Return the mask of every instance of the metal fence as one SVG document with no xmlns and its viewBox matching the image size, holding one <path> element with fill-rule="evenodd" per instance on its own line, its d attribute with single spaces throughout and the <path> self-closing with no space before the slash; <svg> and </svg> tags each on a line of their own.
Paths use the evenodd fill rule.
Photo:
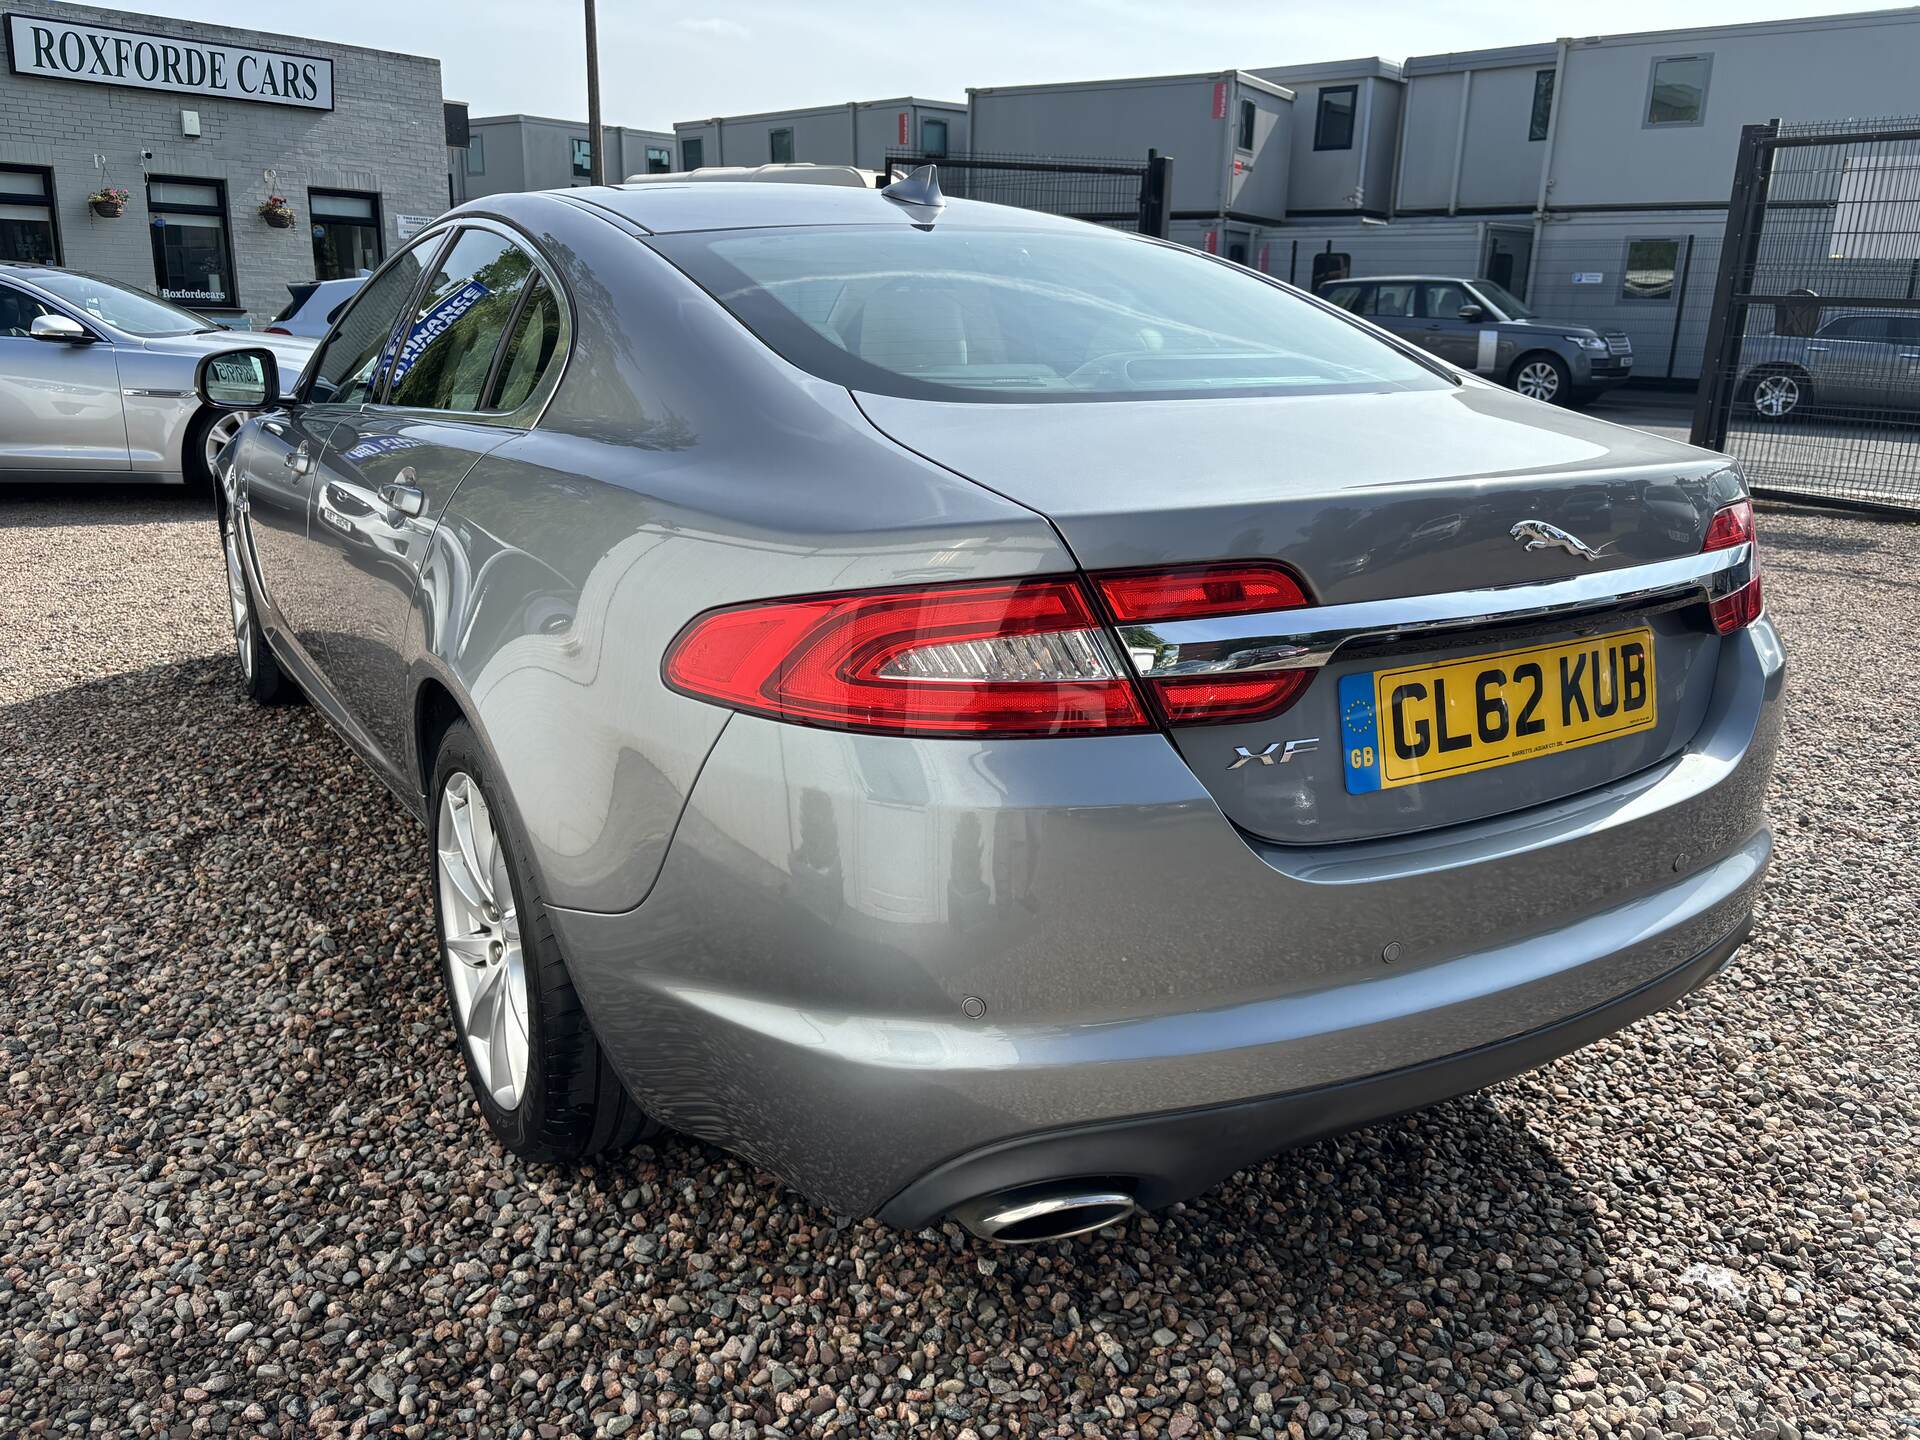
<svg viewBox="0 0 1920 1440">
<path fill-rule="evenodd" d="M 1694 442 L 1734 454 L 1758 492 L 1920 513 L 1920 117 L 1881 121 L 1749 125 L 1742 132 L 1692 432 Z"/>
<path fill-rule="evenodd" d="M 1020 207 L 1162 237 L 1166 236 L 1169 219 L 1170 159 L 1150 150 L 1145 160 L 996 154 L 934 155 L 908 150 L 889 150 L 880 183 L 887 184 L 924 164 L 936 165 L 941 190 L 949 196 Z"/>
</svg>

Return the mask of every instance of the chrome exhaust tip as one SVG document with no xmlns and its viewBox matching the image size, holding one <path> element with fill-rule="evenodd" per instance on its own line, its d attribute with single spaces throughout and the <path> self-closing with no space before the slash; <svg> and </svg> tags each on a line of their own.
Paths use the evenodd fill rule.
<svg viewBox="0 0 1920 1440">
<path fill-rule="evenodd" d="M 1078 1186 L 1043 1183 L 977 1197 L 954 1208 L 950 1213 L 955 1220 L 978 1239 L 997 1244 L 1039 1243 L 1080 1236 L 1125 1219 L 1138 1208 L 1134 1196 L 1123 1190 L 1100 1185 Z"/>
</svg>

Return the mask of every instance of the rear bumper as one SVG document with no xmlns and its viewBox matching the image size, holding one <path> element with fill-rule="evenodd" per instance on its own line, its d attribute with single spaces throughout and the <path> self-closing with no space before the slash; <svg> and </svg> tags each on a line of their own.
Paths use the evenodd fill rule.
<svg viewBox="0 0 1920 1440">
<path fill-rule="evenodd" d="M 1784 658 L 1765 620 L 1719 645 L 1713 703 L 1682 753 L 1608 786 L 1496 819 L 1386 840 L 1322 846 L 1262 845 L 1235 828 L 1161 735 L 980 743 L 847 735 L 734 716 L 707 761 L 647 902 L 622 914 L 556 910 L 556 929 L 599 1036 L 637 1099 L 666 1123 L 733 1148 L 837 1211 L 918 1224 L 964 1184 L 1053 1178 L 1033 1166 L 1133 1177 L 1148 1204 L 1167 1203 L 1276 1148 L 1471 1088 L 1582 1043 L 1684 992 L 1735 946 L 1772 851 L 1761 810 L 1779 727 Z"/>
<path fill-rule="evenodd" d="M 995 1144 L 956 1158 L 915 1181 L 879 1209 L 880 1219 L 899 1228 L 919 1229 L 968 1199 L 1032 1183 L 1071 1177 L 1122 1176 L 1142 1208 L 1159 1208 L 1203 1191 L 1239 1170 L 1277 1153 L 1492 1085 L 1578 1049 L 1674 1003 L 1716 975 L 1734 955 L 1751 928 L 1744 917 L 1732 933 L 1661 977 L 1562 1021 L 1448 1057 L 1330 1086 L 1252 1101 L 1077 1127 Z"/>
</svg>

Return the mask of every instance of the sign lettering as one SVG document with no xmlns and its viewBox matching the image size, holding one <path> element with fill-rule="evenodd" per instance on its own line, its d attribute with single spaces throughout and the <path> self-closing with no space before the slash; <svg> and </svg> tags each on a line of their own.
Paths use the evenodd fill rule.
<svg viewBox="0 0 1920 1440">
<path fill-rule="evenodd" d="M 52 79 L 198 94 L 241 100 L 325 110 L 333 109 L 333 68 L 331 60 L 240 46 L 223 45 L 65 21 L 42 16 L 6 15 L 9 62 L 13 73 Z"/>
</svg>

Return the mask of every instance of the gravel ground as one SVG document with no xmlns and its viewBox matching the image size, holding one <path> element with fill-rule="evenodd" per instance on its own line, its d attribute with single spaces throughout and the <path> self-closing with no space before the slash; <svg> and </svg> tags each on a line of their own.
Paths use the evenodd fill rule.
<svg viewBox="0 0 1920 1440">
<path fill-rule="evenodd" d="M 1912 580 L 1913 527 L 1773 511 L 1762 517 L 1770 602 L 1792 647 L 1793 714 L 1774 801 L 1780 856 L 1744 961 L 1680 1009 L 1496 1090 L 1274 1160 L 1193 1203 L 1074 1244 L 995 1252 L 944 1228 L 910 1236 L 832 1218 L 736 1160 L 673 1138 L 594 1171 L 526 1167 L 494 1147 L 467 1096 L 431 956 L 422 835 L 308 709 L 260 712 L 242 702 L 229 653 L 212 519 L 189 497 L 113 492 L 0 498 L 0 1047 L 0 1434 L 662 1436 L 881 1434 L 1032 1435 L 1919 1435 L 1920 1023 L 1915 946 L 1920 800 L 1920 588 Z"/>
</svg>

